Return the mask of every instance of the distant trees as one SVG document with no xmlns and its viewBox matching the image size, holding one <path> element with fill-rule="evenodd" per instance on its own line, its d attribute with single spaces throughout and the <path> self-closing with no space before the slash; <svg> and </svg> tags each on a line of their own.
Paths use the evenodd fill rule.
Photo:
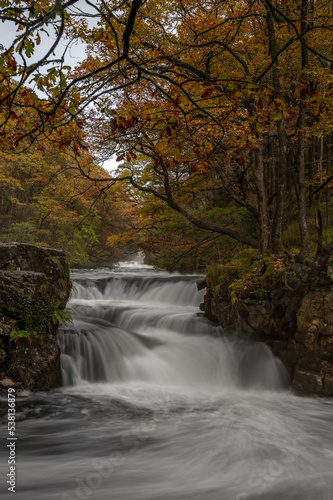
<svg viewBox="0 0 333 500">
<path fill-rule="evenodd" d="M 20 241 L 64 249 L 72 265 L 82 265 L 90 263 L 110 263 L 122 256 L 116 249 L 109 246 L 108 239 L 112 234 L 127 227 L 125 218 L 117 204 L 117 195 L 112 199 L 101 196 L 100 186 L 95 185 L 81 176 L 76 162 L 67 151 L 63 152 L 48 150 L 42 151 L 32 147 L 22 155 L 14 154 L 0 154 L 0 241 Z M 101 179 L 107 173 L 90 160 L 88 169 Z M 88 163 L 88 157 L 81 161 Z"/>
<path fill-rule="evenodd" d="M 4 148 L 30 146 L 41 132 L 61 148 L 70 146 L 76 155 L 84 154 L 87 145 L 101 159 L 116 153 L 121 164 L 117 174 L 110 178 L 110 185 L 124 180 L 135 189 L 156 197 L 199 229 L 213 234 L 227 236 L 244 245 L 260 248 L 265 252 L 280 252 L 287 245 L 296 246 L 302 255 L 308 252 L 315 227 L 315 213 L 322 213 L 329 232 L 331 224 L 331 152 L 333 121 L 332 3 L 325 0 L 245 0 L 235 1 L 172 0 L 162 3 L 150 0 L 118 3 L 113 1 L 81 2 L 79 12 L 77 1 L 64 2 L 37 2 L 17 1 L 14 9 L 3 0 L 1 19 L 19 27 L 18 34 L 2 55 L 3 70 L 0 85 L 2 108 L 2 139 Z M 67 68 L 63 55 L 56 55 L 62 39 L 69 45 L 78 40 L 85 44 L 87 57 L 74 68 Z M 41 30 L 54 31 L 54 45 L 38 58 L 36 49 L 41 39 Z M 297 220 L 300 234 L 292 243 L 286 237 Z M 24 86 L 31 81 L 46 98 L 40 98 Z M 238 223 L 226 215 L 226 210 L 239 212 Z M 87 178 L 94 178 L 91 172 L 83 168 L 80 173 Z"/>
</svg>

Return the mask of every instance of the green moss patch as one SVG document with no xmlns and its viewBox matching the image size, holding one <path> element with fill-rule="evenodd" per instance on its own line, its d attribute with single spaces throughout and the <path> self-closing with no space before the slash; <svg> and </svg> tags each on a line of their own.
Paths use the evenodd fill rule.
<svg viewBox="0 0 333 500">
<path fill-rule="evenodd" d="M 240 299 L 249 298 L 260 301 L 266 298 L 272 290 L 295 290 L 307 281 L 310 263 L 306 263 L 301 266 L 296 264 L 284 255 L 273 255 L 267 256 L 254 249 L 245 249 L 237 254 L 230 262 L 225 265 L 210 266 L 207 271 L 206 277 L 208 286 L 215 287 L 219 298 L 224 300 L 231 299 L 233 303 Z"/>
</svg>

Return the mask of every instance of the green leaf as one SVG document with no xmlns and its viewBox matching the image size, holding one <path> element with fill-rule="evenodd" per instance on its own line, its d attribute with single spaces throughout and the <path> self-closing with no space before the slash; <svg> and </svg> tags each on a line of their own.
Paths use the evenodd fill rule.
<svg viewBox="0 0 333 500">
<path fill-rule="evenodd" d="M 273 114 L 272 117 L 274 121 L 278 121 L 282 119 L 282 112 L 277 112 Z"/>
<path fill-rule="evenodd" d="M 21 49 L 23 45 L 23 44 L 22 40 L 17 46 L 15 50 L 17 52 L 19 52 Z"/>
<path fill-rule="evenodd" d="M 61 71 L 60 74 L 60 79 L 61 85 L 63 88 L 67 86 L 66 78 L 65 77 L 63 73 Z"/>
<path fill-rule="evenodd" d="M 30 58 L 34 51 L 34 46 L 33 42 L 29 39 L 28 38 L 26 44 L 25 48 L 25 52 L 28 58 Z"/>
<path fill-rule="evenodd" d="M 13 330 L 10 334 L 10 342 L 14 341 L 16 344 L 17 339 L 20 338 L 26 338 L 30 335 L 28 331 L 24 330 Z"/>
</svg>

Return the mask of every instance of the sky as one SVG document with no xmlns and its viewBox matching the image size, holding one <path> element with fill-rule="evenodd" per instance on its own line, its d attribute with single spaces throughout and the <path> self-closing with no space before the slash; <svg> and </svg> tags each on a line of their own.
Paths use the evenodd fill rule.
<svg viewBox="0 0 333 500">
<path fill-rule="evenodd" d="M 28 60 L 30 64 L 31 64 L 38 60 L 47 53 L 47 52 L 52 45 L 54 38 L 52 32 L 48 35 L 47 33 L 40 31 L 41 43 L 35 46 L 34 53 Z M 83 60 L 86 54 L 84 44 L 80 40 L 71 45 L 71 46 L 66 53 L 65 60 L 65 64 L 73 67 L 81 61 Z M 7 48 L 10 46 L 18 32 L 16 30 L 14 23 L 10 22 L 4 23 L 3 21 L 0 25 L 0 44 Z M 117 168 L 118 164 L 115 159 L 115 157 L 112 157 L 103 163 L 103 167 L 109 172 L 113 171 Z M 61 41 L 55 53 L 55 57 L 60 57 L 66 47 L 65 41 Z M 85 0 L 80 0 L 77 5 L 88 12 L 92 11 L 90 7 L 86 5 Z M 34 89 L 41 98 L 43 94 L 38 89 Z M 93 19 L 89 18 L 88 21 L 91 26 L 95 22 Z M 46 72 L 47 67 L 45 69 Z"/>
</svg>

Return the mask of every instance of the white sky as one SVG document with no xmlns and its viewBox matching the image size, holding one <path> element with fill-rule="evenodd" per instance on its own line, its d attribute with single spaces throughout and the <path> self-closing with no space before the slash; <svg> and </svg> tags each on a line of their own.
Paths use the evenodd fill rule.
<svg viewBox="0 0 333 500">
<path fill-rule="evenodd" d="M 65 56 L 65 64 L 73 67 L 81 61 L 83 60 L 86 54 L 84 43 L 77 41 L 71 45 Z M 50 49 L 54 40 L 54 36 L 49 36 L 44 32 L 40 31 L 41 43 L 35 46 L 33 55 L 26 61 L 30 64 L 39 59 Z M 10 46 L 18 32 L 16 30 L 15 24 L 11 22 L 2 22 L 0 25 L 0 42 L 6 49 Z M 110 173 L 116 169 L 118 165 L 114 157 L 112 157 L 103 163 L 103 167 Z M 61 41 L 56 51 L 54 58 L 60 57 L 65 49 L 66 45 L 65 41 Z M 77 5 L 87 12 L 93 12 L 90 6 L 86 4 L 84 0 L 80 0 Z M 95 19 L 88 18 L 88 22 L 91 26 L 95 23 Z M 37 89 L 35 89 L 36 93 L 42 97 L 42 93 Z M 45 72 L 48 67 L 51 67 L 49 66 L 44 67 Z"/>
<path fill-rule="evenodd" d="M 110 173 L 113 173 L 117 168 L 119 164 L 119 162 L 116 162 L 115 155 L 108 160 L 103 163 L 103 167 Z"/>
</svg>

